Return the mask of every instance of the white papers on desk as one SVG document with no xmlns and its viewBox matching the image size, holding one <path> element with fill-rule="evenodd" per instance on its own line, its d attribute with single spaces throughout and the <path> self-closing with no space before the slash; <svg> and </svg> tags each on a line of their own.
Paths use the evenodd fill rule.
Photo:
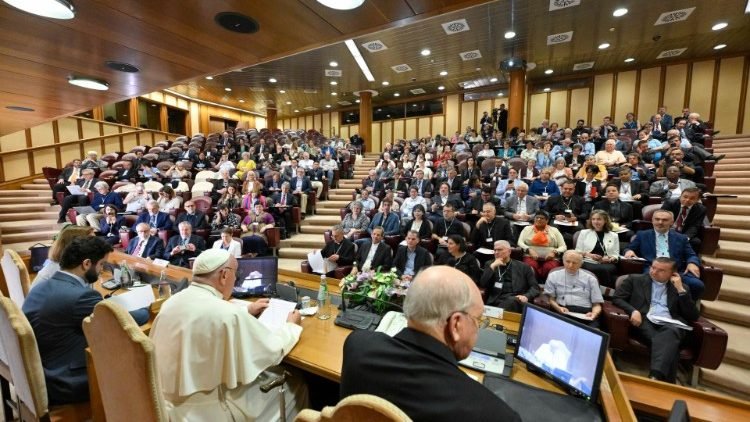
<svg viewBox="0 0 750 422">
<path fill-rule="evenodd" d="M 395 311 L 388 311 L 383 317 L 380 323 L 375 331 L 384 333 L 392 337 L 394 336 L 404 329 L 407 325 L 407 320 L 403 313 Z"/>
<path fill-rule="evenodd" d="M 618 234 L 622 233 L 626 233 L 629 229 L 628 228 L 624 226 L 620 226 L 617 230 L 613 230 L 613 232 Z"/>
<path fill-rule="evenodd" d="M 269 302 L 269 306 L 262 312 L 258 320 L 260 322 L 270 330 L 275 331 L 286 323 L 289 313 L 293 311 L 297 304 L 293 302 L 272 298 Z"/>
<path fill-rule="evenodd" d="M 563 220 L 554 220 L 554 224 L 557 225 L 564 226 L 577 227 L 578 225 L 578 221 L 570 222 Z"/>
<path fill-rule="evenodd" d="M 65 187 L 67 188 L 67 189 L 71 195 L 86 195 L 86 193 L 80 186 L 76 185 L 70 185 Z"/>
<path fill-rule="evenodd" d="M 494 255 L 494 251 L 490 249 L 486 248 L 480 248 L 476 249 L 477 254 L 478 253 L 490 255 Z"/>
<path fill-rule="evenodd" d="M 583 313 L 573 312 L 568 312 L 563 315 L 567 315 L 578 319 L 589 321 L 593 321 L 593 318 L 590 317 Z"/>
<path fill-rule="evenodd" d="M 169 262 L 168 260 L 160 259 L 161 258 L 157 258 L 152 261 L 152 263 L 155 265 L 162 268 L 166 268 L 168 266 Z"/>
<path fill-rule="evenodd" d="M 125 293 L 113 296 L 108 299 L 109 300 L 120 305 L 128 311 L 131 311 L 147 307 L 156 300 L 153 291 L 149 284 L 143 287 L 134 288 Z"/>
<path fill-rule="evenodd" d="M 643 261 L 644 261 L 645 263 L 646 259 L 638 257 L 631 257 L 619 256 L 620 259 L 625 260 Z"/>
<path fill-rule="evenodd" d="M 312 252 L 308 253 L 308 261 L 314 273 L 325 274 L 336 269 L 338 264 L 332 262 L 327 259 L 323 258 L 320 249 Z"/>
<path fill-rule="evenodd" d="M 653 315 L 647 313 L 647 318 L 653 323 L 657 325 L 671 325 L 684 330 L 691 331 L 694 329 L 692 327 L 685 324 L 678 320 L 672 318 Z"/>
<path fill-rule="evenodd" d="M 527 226 L 531 224 L 527 221 L 513 221 L 512 224 L 520 226 Z"/>
<path fill-rule="evenodd" d="M 503 318 L 503 312 L 504 312 L 503 308 L 485 305 L 484 307 L 483 316 L 501 319 Z"/>
</svg>

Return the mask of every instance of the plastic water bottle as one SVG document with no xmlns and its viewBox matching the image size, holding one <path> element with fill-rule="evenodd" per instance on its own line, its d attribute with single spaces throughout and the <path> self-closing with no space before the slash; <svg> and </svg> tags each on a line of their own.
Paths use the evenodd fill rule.
<svg viewBox="0 0 750 422">
<path fill-rule="evenodd" d="M 328 306 L 328 289 L 325 275 L 321 275 L 321 279 L 319 288 L 317 296 L 318 307 L 317 318 L 323 320 L 330 319 L 331 315 Z"/>
<path fill-rule="evenodd" d="M 127 288 L 132 287 L 133 282 L 131 273 L 126 261 L 123 260 L 120 266 L 121 272 L 121 288 Z"/>
<path fill-rule="evenodd" d="M 160 275 L 159 284 L 159 299 L 168 299 L 171 295 L 171 287 L 169 283 L 166 278 L 166 271 L 162 270 Z"/>
</svg>

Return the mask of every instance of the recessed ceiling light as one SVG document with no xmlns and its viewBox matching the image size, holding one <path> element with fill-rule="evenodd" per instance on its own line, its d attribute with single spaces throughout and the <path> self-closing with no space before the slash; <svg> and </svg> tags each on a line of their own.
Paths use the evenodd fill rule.
<svg viewBox="0 0 750 422">
<path fill-rule="evenodd" d="M 287 92 L 284 90 L 280 90 L 279 93 L 284 94 Z"/>
<path fill-rule="evenodd" d="M 232 91 L 232 88 L 227 87 L 226 86 L 225 91 L 230 92 Z"/>
<path fill-rule="evenodd" d="M 297 109 L 295 109 L 294 112 L 297 113 L 300 111 Z"/>
<path fill-rule="evenodd" d="M 551 89 L 547 87 L 547 88 L 542 89 L 544 90 L 542 91 L 547 92 L 551 91 Z"/>
<path fill-rule="evenodd" d="M 246 101 L 244 99 L 240 99 L 238 100 L 240 103 L 244 103 Z"/>
<path fill-rule="evenodd" d="M 490 79 L 490 82 L 493 83 L 498 81 L 498 79 L 493 77 L 493 78 Z"/>
<path fill-rule="evenodd" d="M 613 12 L 613 16 L 615 17 L 619 17 L 623 16 L 628 13 L 628 9 L 624 8 L 618 8 Z"/>
<path fill-rule="evenodd" d="M 286 105 L 291 105 L 291 103 L 292 102 L 288 101 L 287 100 Z"/>
<path fill-rule="evenodd" d="M 332 92 L 331 95 L 333 96 L 337 96 L 337 93 L 336 92 Z"/>
<path fill-rule="evenodd" d="M 269 81 L 271 83 L 276 83 L 277 81 L 277 79 L 273 78 L 269 78 L 268 82 Z"/>
<path fill-rule="evenodd" d="M 331 108 L 331 105 L 328 104 L 324 106 L 327 108 Z"/>
<path fill-rule="evenodd" d="M 205 79 L 209 80 L 213 80 L 214 78 L 211 76 L 206 76 Z"/>
<path fill-rule="evenodd" d="M 543 72 L 548 75 L 554 73 L 554 70 L 552 69 L 547 69 Z"/>
<path fill-rule="evenodd" d="M 728 45 L 724 44 L 719 44 L 715 46 L 714 47 L 715 50 L 719 50 L 724 48 Z"/>
<path fill-rule="evenodd" d="M 441 77 L 442 76 L 446 76 L 448 73 L 448 72 L 444 70 L 439 73 Z"/>
<path fill-rule="evenodd" d="M 716 31 L 719 30 L 726 28 L 728 25 L 728 23 L 724 22 L 720 22 L 712 26 L 712 30 Z"/>
<path fill-rule="evenodd" d="M 330 63 L 329 61 L 329 66 L 332 67 L 337 67 L 338 65 L 339 64 L 335 61 L 331 61 Z"/>
<path fill-rule="evenodd" d="M 327 7 L 338 10 L 351 10 L 356 8 L 360 6 L 364 3 L 364 0 L 316 0 L 321 4 Z"/>
<path fill-rule="evenodd" d="M 89 89 L 104 91 L 109 89 L 109 85 L 106 81 L 83 77 L 72 77 L 67 81 L 73 85 Z"/>
<path fill-rule="evenodd" d="M 516 35 L 517 34 L 513 31 L 508 31 L 504 34 L 504 38 L 507 39 L 513 39 Z"/>
<path fill-rule="evenodd" d="M 362 102 L 358 99 L 354 101 L 356 102 L 354 103 L 358 103 Z"/>
<path fill-rule="evenodd" d="M 630 58 L 626 58 L 624 61 L 624 62 L 629 63 L 633 62 L 634 60 L 635 62 L 635 59 L 631 57 Z"/>
<path fill-rule="evenodd" d="M 499 96 L 503 96 L 503 94 L 504 93 L 500 92 L 496 95 Z"/>
<path fill-rule="evenodd" d="M 428 49 L 424 49 L 419 53 L 423 56 L 429 56 L 431 53 L 432 52 Z"/>
<path fill-rule="evenodd" d="M 336 86 L 338 84 L 337 81 L 330 81 L 330 85 Z"/>
<path fill-rule="evenodd" d="M 395 97 L 399 97 L 401 95 L 397 92 L 395 93 L 394 94 Z"/>
<path fill-rule="evenodd" d="M 610 44 L 605 42 L 601 44 L 597 47 L 602 50 L 605 49 L 609 48 L 610 46 Z"/>
<path fill-rule="evenodd" d="M 445 87 L 441 85 L 442 86 L 438 86 L 437 89 L 440 90 L 444 90 L 445 88 Z"/>
<path fill-rule="evenodd" d="M 75 10 L 72 4 L 66 0 L 47 0 L 43 1 L 15 0 L 3 0 L 8 4 L 25 12 L 44 17 L 56 19 L 71 19 L 75 17 Z"/>
<path fill-rule="evenodd" d="M 389 82 L 387 81 L 383 81 L 382 84 L 384 86 L 388 86 L 389 84 Z"/>
</svg>

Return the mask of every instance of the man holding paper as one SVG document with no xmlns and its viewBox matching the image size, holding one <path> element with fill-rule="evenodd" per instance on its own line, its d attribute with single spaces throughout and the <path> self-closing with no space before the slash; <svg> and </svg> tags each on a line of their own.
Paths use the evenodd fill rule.
<svg viewBox="0 0 750 422">
<path fill-rule="evenodd" d="M 573 318 L 594 328 L 599 328 L 598 316 L 601 312 L 601 305 L 604 301 L 597 278 L 591 273 L 581 269 L 583 257 L 580 252 L 573 250 L 567 250 L 563 256 L 564 270 L 550 272 L 544 286 L 544 293 L 550 297 L 550 307 L 558 313 Z"/>
<path fill-rule="evenodd" d="M 297 343 L 302 331 L 300 314 L 297 310 L 290 312 L 272 331 L 256 318 L 270 305 L 267 299 L 260 299 L 245 306 L 238 306 L 228 301 L 234 288 L 238 263 L 227 250 L 211 249 L 202 253 L 194 262 L 192 283 L 188 288 L 176 294 L 164 303 L 151 329 L 150 337 L 154 341 L 161 383 L 171 420 L 213 420 L 217 421 L 276 420 L 279 416 L 278 395 L 274 392 L 267 395 L 260 392 L 259 387 L 284 371 L 279 365 L 284 357 Z M 286 403 L 287 420 L 291 420 L 307 403 L 307 390 L 298 377 L 287 380 Z"/>
<path fill-rule="evenodd" d="M 650 343 L 651 350 L 649 378 L 675 383 L 680 344 L 688 334 L 688 322 L 696 321 L 699 317 L 699 313 L 677 270 L 675 261 L 666 257 L 656 257 L 652 263 L 647 274 L 632 274 L 627 276 L 617 289 L 614 295 L 613 303 L 624 310 L 630 317 L 630 321 L 635 330 Z"/>
</svg>

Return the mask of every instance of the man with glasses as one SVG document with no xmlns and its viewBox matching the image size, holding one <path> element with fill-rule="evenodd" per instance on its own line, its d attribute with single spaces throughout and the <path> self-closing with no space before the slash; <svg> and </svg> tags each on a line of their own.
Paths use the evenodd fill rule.
<svg viewBox="0 0 750 422">
<path fill-rule="evenodd" d="M 207 220 L 205 214 L 196 210 L 195 202 L 191 201 L 187 201 L 184 205 L 185 212 L 178 215 L 176 219 L 175 224 L 179 224 L 184 221 L 188 221 L 193 229 L 200 229 L 207 228 Z"/>
<path fill-rule="evenodd" d="M 164 259 L 169 260 L 171 264 L 187 268 L 189 260 L 198 256 L 206 249 L 205 242 L 200 236 L 193 235 L 191 224 L 187 222 L 183 222 L 178 225 L 179 234 L 172 236 L 167 243 L 163 257 Z"/>
<path fill-rule="evenodd" d="M 372 394 L 388 400 L 414 420 L 433 421 L 452 421 L 459 420 L 482 421 L 492 420 L 519 421 L 520 417 L 502 400 L 481 384 L 468 377 L 458 366 L 457 362 L 468 356 L 477 340 L 479 328 L 488 326 L 483 316 L 483 306 L 480 292 L 470 278 L 454 268 L 436 265 L 419 273 L 412 283 L 404 303 L 404 311 L 408 326 L 391 338 L 384 333 L 356 330 L 348 336 L 344 345 L 341 379 L 341 398 L 357 394 Z"/>
<path fill-rule="evenodd" d="M 533 300 L 540 292 L 533 270 L 524 262 L 511 259 L 511 246 L 507 240 L 499 240 L 494 243 L 494 260 L 486 262 L 478 287 L 486 291 L 486 304 L 502 308 L 508 311 L 521 313 L 524 304 Z"/>
<path fill-rule="evenodd" d="M 151 229 L 148 223 L 139 223 L 136 227 L 137 238 L 130 240 L 127 247 L 127 253 L 132 256 L 153 259 L 161 259 L 164 253 L 164 248 L 163 241 L 156 236 L 151 236 Z"/>
<path fill-rule="evenodd" d="M 567 250 L 563 256 L 564 270 L 553 271 L 549 274 L 544 287 L 544 293 L 550 297 L 550 306 L 554 311 L 595 328 L 599 328 L 598 317 L 602 310 L 601 306 L 603 299 L 598 281 L 595 275 L 585 270 L 581 270 L 583 259 L 581 253 L 574 250 Z M 585 315 L 589 320 L 583 320 L 578 317 L 571 317 L 571 312 Z"/>
</svg>

